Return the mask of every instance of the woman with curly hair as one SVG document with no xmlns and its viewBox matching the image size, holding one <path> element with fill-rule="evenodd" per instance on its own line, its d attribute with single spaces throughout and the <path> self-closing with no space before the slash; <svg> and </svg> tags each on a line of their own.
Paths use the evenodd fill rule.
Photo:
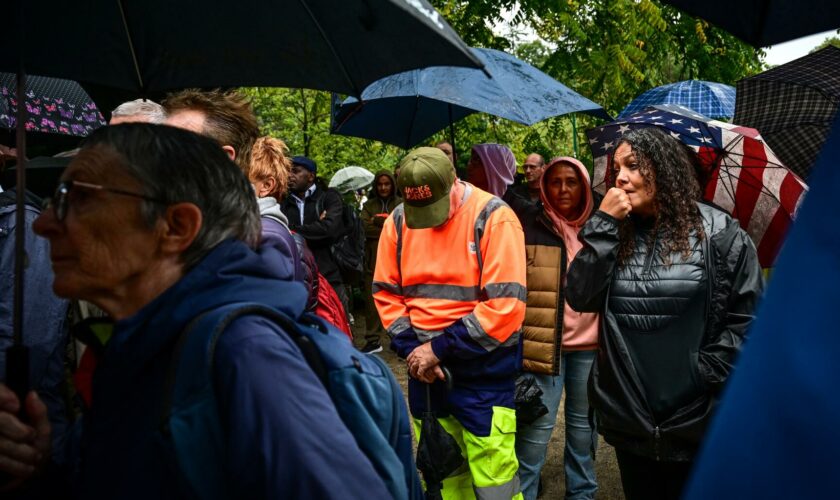
<svg viewBox="0 0 840 500">
<path fill-rule="evenodd" d="M 728 214 L 697 201 L 701 192 L 688 157 L 681 144 L 657 128 L 636 129 L 620 138 L 611 163 L 615 187 L 608 190 L 598 210 L 578 233 L 583 246 L 569 268 L 565 297 L 572 308 L 581 312 L 600 312 L 599 351 L 589 379 L 590 403 L 594 409 L 598 431 L 615 448 L 627 500 L 678 499 L 706 426 L 743 341 L 763 286 L 755 247 L 745 231 Z"/>
</svg>

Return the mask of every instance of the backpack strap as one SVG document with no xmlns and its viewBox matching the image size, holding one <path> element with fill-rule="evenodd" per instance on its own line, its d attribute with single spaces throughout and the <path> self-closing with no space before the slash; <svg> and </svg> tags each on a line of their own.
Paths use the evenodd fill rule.
<svg viewBox="0 0 840 500">
<path fill-rule="evenodd" d="M 164 387 L 165 392 L 160 421 L 161 427 L 165 428 L 172 414 L 173 404 L 178 398 L 209 385 L 212 389 L 212 368 L 216 345 L 220 336 L 234 320 L 247 315 L 255 315 L 265 317 L 280 326 L 295 342 L 301 350 L 305 359 L 322 383 L 326 383 L 327 371 L 316 348 L 308 337 L 300 333 L 298 323 L 277 310 L 258 303 L 233 303 L 219 308 L 206 311 L 195 317 L 184 329 L 177 340 L 171 356 Z M 315 328 L 324 326 L 313 321 Z"/>
</svg>

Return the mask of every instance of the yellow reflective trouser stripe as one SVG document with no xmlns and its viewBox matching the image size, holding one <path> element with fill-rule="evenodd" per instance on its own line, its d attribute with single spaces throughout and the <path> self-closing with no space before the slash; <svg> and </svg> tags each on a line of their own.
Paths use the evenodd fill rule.
<svg viewBox="0 0 840 500">
<path fill-rule="evenodd" d="M 474 435 L 467 430 L 452 416 L 437 419 L 443 427 L 454 438 L 466 459 L 466 467 L 462 467 L 443 481 L 442 497 L 446 500 L 496 500 L 521 499 L 518 474 L 518 463 L 515 453 L 515 436 L 516 426 L 515 411 L 509 408 L 493 407 L 493 415 L 490 435 L 482 437 Z M 414 419 L 415 433 L 419 441 L 421 424 L 420 419 Z"/>
</svg>

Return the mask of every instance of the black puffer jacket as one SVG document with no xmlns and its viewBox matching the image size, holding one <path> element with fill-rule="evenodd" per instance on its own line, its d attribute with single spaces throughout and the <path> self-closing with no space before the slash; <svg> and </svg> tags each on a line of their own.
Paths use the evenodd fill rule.
<svg viewBox="0 0 840 500">
<path fill-rule="evenodd" d="M 589 379 L 589 400 L 596 413 L 599 432 L 616 448 L 657 460 L 687 461 L 692 459 L 698 447 L 718 394 L 725 383 L 752 319 L 752 315 L 763 288 L 761 273 L 753 243 L 733 218 L 715 208 L 698 204 L 707 238 L 700 241 L 691 235 L 692 252 L 686 260 L 678 252 L 671 256 L 672 265 L 665 265 L 656 239 L 653 252 L 646 243 L 643 223 L 637 220 L 636 251 L 624 266 L 617 266 L 618 220 L 599 210 L 579 233 L 584 246 L 570 266 L 565 298 L 578 311 L 602 312 L 598 357 Z"/>
</svg>

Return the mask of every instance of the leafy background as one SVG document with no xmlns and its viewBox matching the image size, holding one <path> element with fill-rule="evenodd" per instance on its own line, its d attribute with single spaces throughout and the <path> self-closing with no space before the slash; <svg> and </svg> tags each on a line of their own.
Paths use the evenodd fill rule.
<svg viewBox="0 0 840 500">
<path fill-rule="evenodd" d="M 600 104 L 614 116 L 636 96 L 649 88 L 686 79 L 701 79 L 734 85 L 739 79 L 764 71 L 763 52 L 700 20 L 654 0 L 469 0 L 431 0 L 433 4 L 469 46 L 494 48 L 509 52 L 537 67 L 577 92 Z M 373 171 L 394 166 L 405 152 L 399 148 L 372 141 L 329 134 L 331 101 L 329 93 L 309 90 L 269 88 L 247 88 L 265 133 L 283 139 L 293 154 L 302 154 L 317 160 L 321 177 L 329 178 L 334 171 L 348 165 L 359 165 Z M 477 113 L 456 124 L 456 145 L 459 167 L 464 167 L 472 144 L 494 142 L 510 145 L 520 163 L 528 153 L 537 152 L 546 157 L 575 154 L 575 137 L 578 143 L 578 156 L 588 165 L 591 158 L 583 131 L 599 123 L 598 119 L 584 115 L 557 117 L 529 127 Z M 429 139 L 429 145 L 446 138 L 448 132 L 442 132 Z"/>
</svg>

